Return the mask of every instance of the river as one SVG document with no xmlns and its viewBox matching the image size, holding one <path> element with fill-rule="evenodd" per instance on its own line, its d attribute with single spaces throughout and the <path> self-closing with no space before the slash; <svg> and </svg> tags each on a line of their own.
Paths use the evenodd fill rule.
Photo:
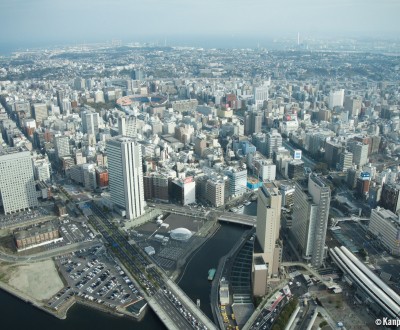
<svg viewBox="0 0 400 330">
<path fill-rule="evenodd" d="M 43 330 L 51 329 L 64 330 L 74 329 L 75 330 L 84 330 L 92 328 L 98 330 L 122 329 L 124 328 L 132 330 L 165 329 L 165 327 L 154 312 L 149 308 L 146 314 L 141 322 L 136 322 L 130 319 L 112 316 L 84 306 L 78 305 L 74 305 L 69 311 L 66 320 L 60 320 L 40 310 L 5 292 L 0 290 L 0 300 L 1 314 L 3 315 L 2 328 L 6 329 L 39 328 Z M 213 237 L 206 242 L 191 258 L 183 275 L 178 285 L 195 301 L 200 298 L 202 311 L 212 320 L 212 315 L 209 300 L 211 284 L 207 279 L 209 269 L 217 267 L 219 259 L 230 251 L 244 231 L 245 227 L 227 224 L 222 224 L 220 228 Z M 256 202 L 244 207 L 244 213 L 250 215 L 256 215 Z"/>
</svg>

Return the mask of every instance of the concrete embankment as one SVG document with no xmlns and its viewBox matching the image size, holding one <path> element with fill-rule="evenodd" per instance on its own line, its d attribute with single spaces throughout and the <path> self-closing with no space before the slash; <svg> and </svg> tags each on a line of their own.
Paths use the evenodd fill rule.
<svg viewBox="0 0 400 330">
<path fill-rule="evenodd" d="M 6 292 L 43 311 L 59 319 L 66 319 L 68 310 L 76 303 L 92 308 L 105 313 L 120 317 L 123 316 L 131 318 L 137 321 L 139 321 L 144 317 L 145 311 L 138 315 L 131 314 L 122 310 L 119 311 L 100 304 L 83 299 L 79 297 L 73 296 L 60 306 L 58 310 L 51 309 L 44 303 L 40 301 L 36 300 L 32 298 L 4 283 L 0 281 L 0 288 Z"/>
</svg>

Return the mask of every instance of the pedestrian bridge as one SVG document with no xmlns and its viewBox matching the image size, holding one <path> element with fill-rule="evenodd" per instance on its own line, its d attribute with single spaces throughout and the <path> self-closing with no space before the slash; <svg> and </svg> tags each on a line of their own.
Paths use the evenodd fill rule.
<svg viewBox="0 0 400 330">
<path fill-rule="evenodd" d="M 224 212 L 217 217 L 218 221 L 227 222 L 232 223 L 245 225 L 255 227 L 256 225 L 256 221 L 257 217 L 255 216 L 251 216 L 242 214 L 238 214 L 229 212 Z"/>
</svg>

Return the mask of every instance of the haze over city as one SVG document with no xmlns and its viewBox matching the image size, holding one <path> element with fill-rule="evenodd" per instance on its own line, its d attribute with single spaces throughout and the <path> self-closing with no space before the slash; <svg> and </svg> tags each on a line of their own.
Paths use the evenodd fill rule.
<svg viewBox="0 0 400 330">
<path fill-rule="evenodd" d="M 119 0 L 0 0 L 0 298 L 2 309 L 2 329 L 21 329 L 39 327 L 43 330 L 129 329 L 208 330 L 375 330 L 400 327 L 400 64 L 399 23 L 400 1 L 347 0 L 327 1 L 149 0 L 137 1 Z"/>
<path fill-rule="evenodd" d="M 113 39 L 118 39 L 124 42 L 158 42 L 162 44 L 214 47 L 254 47 L 258 44 L 268 46 L 273 39 L 285 37 L 297 38 L 297 33 L 306 38 L 363 38 L 368 37 L 393 38 L 399 36 L 400 28 L 397 17 L 400 10 L 400 2 L 393 0 L 376 1 L 372 0 L 340 0 L 336 1 L 322 0 L 299 1 L 295 0 L 275 1 L 252 0 L 248 1 L 230 0 L 212 0 L 198 1 L 172 0 L 168 1 L 156 0 L 140 1 L 118 0 L 55 1 L 47 0 L 5 0 L 0 3 L 2 33 L 0 39 L 3 49 L 8 48 L 40 46 L 50 46 L 56 44 L 64 44 L 102 42 Z"/>
</svg>

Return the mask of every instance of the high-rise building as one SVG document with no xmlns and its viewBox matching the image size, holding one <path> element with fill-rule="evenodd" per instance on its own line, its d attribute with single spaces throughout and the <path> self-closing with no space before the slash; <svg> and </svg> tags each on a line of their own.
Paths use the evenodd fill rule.
<svg viewBox="0 0 400 330">
<path fill-rule="evenodd" d="M 51 166 L 47 159 L 38 159 L 33 161 L 34 172 L 34 176 L 36 180 L 43 181 L 47 182 L 50 181 L 50 168 Z"/>
<path fill-rule="evenodd" d="M 71 112 L 72 108 L 71 102 L 68 98 L 64 98 L 62 101 L 62 107 L 60 107 L 62 114 L 68 117 Z"/>
<path fill-rule="evenodd" d="M 269 94 L 268 85 L 261 85 L 263 86 L 254 87 L 253 92 L 253 100 L 255 105 L 257 109 L 261 109 L 263 107 L 264 101 L 267 101 L 269 96 Z"/>
<path fill-rule="evenodd" d="M 82 127 L 83 133 L 86 133 L 91 135 L 95 137 L 98 135 L 99 131 L 99 113 L 87 112 L 86 111 L 81 114 L 82 123 Z"/>
<path fill-rule="evenodd" d="M 60 89 L 59 88 L 56 92 L 57 100 L 57 104 L 61 111 L 62 114 L 64 110 L 63 107 L 63 101 L 65 98 L 65 91 Z"/>
<path fill-rule="evenodd" d="M 353 158 L 353 154 L 350 152 L 346 150 L 340 154 L 339 159 L 338 170 L 344 172 L 352 168 Z"/>
<path fill-rule="evenodd" d="M 80 90 L 85 89 L 86 85 L 86 83 L 85 79 L 78 77 L 74 79 L 74 87 L 76 90 Z"/>
<path fill-rule="evenodd" d="M 329 95 L 329 99 L 328 104 L 330 109 L 332 109 L 337 106 L 342 107 L 343 107 L 344 99 L 344 89 L 339 89 L 341 90 L 331 91 Z"/>
<path fill-rule="evenodd" d="M 274 129 L 266 135 L 267 143 L 267 157 L 272 159 L 274 151 L 277 151 L 279 147 L 282 147 L 282 136 L 278 132 L 276 129 Z"/>
<path fill-rule="evenodd" d="M 224 205 L 225 197 L 225 181 L 221 179 L 208 179 L 206 183 L 206 198 L 214 207 L 218 207 Z"/>
<path fill-rule="evenodd" d="M 348 95 L 344 97 L 344 107 L 345 111 L 348 111 L 350 117 L 353 117 L 358 116 L 361 111 L 362 104 L 362 100 L 360 97 L 356 97 Z"/>
<path fill-rule="evenodd" d="M 70 155 L 69 138 L 68 136 L 59 136 L 54 138 L 54 145 L 57 159 L 61 157 Z"/>
<path fill-rule="evenodd" d="M 250 135 L 254 133 L 259 133 L 261 132 L 262 124 L 262 118 L 263 120 L 262 112 L 256 111 L 250 111 L 245 113 L 244 118 L 244 134 L 246 135 Z"/>
<path fill-rule="evenodd" d="M 35 186 L 33 167 L 30 153 L 27 149 L 19 148 L 0 149 L 0 200 L 5 214 L 9 214 L 33 207 L 36 207 L 38 204 Z"/>
<path fill-rule="evenodd" d="M 327 141 L 325 145 L 325 150 L 324 159 L 330 168 L 335 169 L 336 169 L 337 165 L 339 161 L 339 156 L 342 152 L 344 148 L 341 143 L 331 140 L 332 141 Z"/>
<path fill-rule="evenodd" d="M 141 145 L 135 140 L 128 137 L 118 136 L 106 141 L 106 147 L 108 159 L 109 185 L 111 197 L 111 201 L 119 208 L 125 210 L 126 219 L 134 219 L 144 214 L 145 210 L 142 166 Z"/>
<path fill-rule="evenodd" d="M 203 153 L 206 148 L 207 145 L 205 137 L 203 137 L 197 136 L 199 137 L 196 137 L 194 144 L 195 142 L 194 150 L 196 154 L 200 157 L 202 157 Z"/>
<path fill-rule="evenodd" d="M 281 259 L 282 249 L 282 245 L 279 239 L 281 209 L 282 198 L 278 188 L 273 182 L 265 182 L 259 190 L 257 208 L 257 216 L 256 239 L 254 246 L 252 274 L 253 294 L 257 296 L 264 296 L 267 290 L 267 279 L 273 277 L 277 277 L 279 272 L 279 266 Z"/>
<path fill-rule="evenodd" d="M 366 164 L 368 163 L 368 154 L 369 146 L 360 142 L 355 142 L 357 143 L 349 144 L 349 145 L 353 154 L 353 163 L 361 167 Z"/>
<path fill-rule="evenodd" d="M 383 185 L 381 198 L 380 205 L 386 209 L 387 209 L 395 213 L 400 209 L 400 185 L 396 184 L 394 184 L 384 183 Z"/>
<path fill-rule="evenodd" d="M 378 207 L 375 209 L 371 210 L 371 216 L 368 227 L 368 231 L 372 233 L 390 252 L 392 254 L 398 256 L 400 255 L 400 221 L 398 216 L 389 210 Z"/>
<path fill-rule="evenodd" d="M 42 125 L 44 120 L 48 118 L 48 114 L 47 105 L 44 103 L 36 103 L 34 104 L 33 105 L 33 112 L 35 120 L 38 125 Z"/>
<path fill-rule="evenodd" d="M 295 242 L 295 246 L 299 251 L 304 259 L 312 264 L 312 266 L 317 268 L 321 266 L 323 262 L 325 254 L 325 243 L 331 195 L 330 188 L 323 180 L 322 178 L 311 172 L 307 180 L 300 180 L 296 182 L 294 198 L 293 215 L 293 219 L 291 231 L 291 235 Z"/>
<path fill-rule="evenodd" d="M 279 244 L 280 219 L 282 198 L 279 190 L 275 183 L 271 182 L 265 182 L 259 190 L 257 206 L 257 222 L 256 235 L 257 241 L 260 245 L 264 259 L 268 267 L 268 273 L 270 277 L 278 274 L 281 251 L 281 244 Z"/>
<path fill-rule="evenodd" d="M 239 196 L 243 195 L 246 191 L 247 187 L 247 170 L 245 166 L 241 168 L 230 168 L 225 171 L 225 175 L 227 175 L 230 181 L 230 186 L 229 184 L 230 190 L 230 196 Z"/>
</svg>

